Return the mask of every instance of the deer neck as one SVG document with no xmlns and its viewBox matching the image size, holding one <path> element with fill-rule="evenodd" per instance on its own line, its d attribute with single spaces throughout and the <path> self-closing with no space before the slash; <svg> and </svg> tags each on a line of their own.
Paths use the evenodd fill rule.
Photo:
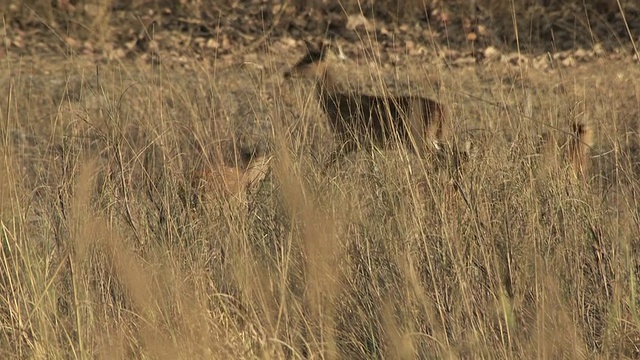
<svg viewBox="0 0 640 360">
<path fill-rule="evenodd" d="M 320 98 L 329 97 L 339 92 L 338 86 L 336 81 L 333 75 L 326 65 L 321 68 L 316 84 L 316 89 Z"/>
</svg>

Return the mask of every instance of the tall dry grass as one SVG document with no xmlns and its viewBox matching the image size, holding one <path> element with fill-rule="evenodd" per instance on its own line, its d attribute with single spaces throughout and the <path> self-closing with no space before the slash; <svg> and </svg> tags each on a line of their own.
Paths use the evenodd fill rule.
<svg viewBox="0 0 640 360">
<path fill-rule="evenodd" d="M 0 351 L 3 358 L 47 357 L 153 358 L 559 358 L 636 358 L 639 353 L 638 283 L 638 106 L 637 69 L 624 62 L 609 67 L 600 62 L 558 74 L 499 64 L 455 69 L 417 63 L 390 79 L 375 71 L 381 64 L 356 69 L 353 63 L 344 66 L 355 85 L 373 93 L 392 85 L 406 92 L 434 95 L 421 79 L 436 75 L 443 80 L 436 97 L 449 106 L 460 140 L 472 139 L 477 154 L 459 169 L 441 168 L 397 149 L 354 155 L 322 175 L 318 159 L 332 147 L 331 136 L 309 83 L 284 84 L 278 72 L 289 62 L 273 43 L 274 52 L 262 55 L 263 68 L 243 67 L 214 68 L 194 60 L 191 71 L 117 64 L 101 66 L 99 72 L 73 57 L 33 64 L 5 62 L 0 78 L 6 92 L 0 103 L 0 237 L 2 244 L 0 259 Z M 574 181 L 565 160 L 539 152 L 541 136 L 565 138 L 575 120 L 587 121 L 597 130 L 591 169 L 585 181 Z M 233 188 L 261 155 L 272 156 L 258 183 Z M 193 187 L 202 174 L 220 186 Z"/>
</svg>

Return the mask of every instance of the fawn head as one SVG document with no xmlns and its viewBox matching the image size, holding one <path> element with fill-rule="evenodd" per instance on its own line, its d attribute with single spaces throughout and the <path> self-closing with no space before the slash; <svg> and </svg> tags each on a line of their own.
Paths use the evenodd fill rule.
<svg viewBox="0 0 640 360">
<path fill-rule="evenodd" d="M 330 60 L 335 56 L 327 45 L 320 43 L 317 47 L 305 40 L 305 42 L 307 49 L 307 53 L 290 69 L 284 73 L 285 79 L 294 78 L 300 78 L 318 76 L 325 70 L 326 60 Z"/>
<path fill-rule="evenodd" d="M 574 134 L 577 138 L 577 140 L 588 147 L 593 146 L 593 130 L 589 124 L 578 122 L 572 123 L 572 129 Z"/>
</svg>

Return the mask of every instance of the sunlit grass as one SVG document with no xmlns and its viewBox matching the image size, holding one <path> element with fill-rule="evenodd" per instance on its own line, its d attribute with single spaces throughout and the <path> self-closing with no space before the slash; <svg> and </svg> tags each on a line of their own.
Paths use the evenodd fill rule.
<svg viewBox="0 0 640 360">
<path fill-rule="evenodd" d="M 353 62 L 345 63 L 345 83 L 374 93 L 388 87 L 431 95 L 449 107 L 459 140 L 472 140 L 476 154 L 457 171 L 424 162 L 400 149 L 356 153 L 323 173 L 321 159 L 336 147 L 309 82 L 283 82 L 280 72 L 300 54 L 287 57 L 265 56 L 259 67 L 210 68 L 194 60 L 190 71 L 120 64 L 86 68 L 70 59 L 40 61 L 37 66 L 7 66 L 0 76 L 7 93 L 0 103 L 0 267 L 0 350 L 3 357 L 202 358 L 533 358 L 637 358 L 640 333 L 637 309 L 638 205 L 638 105 L 637 70 L 629 63 L 605 64 L 603 59 L 559 74 L 499 63 L 448 70 L 439 64 L 414 63 L 396 77 L 379 75 L 375 66 L 356 68 Z M 552 158 L 540 151 L 542 138 L 565 139 L 574 120 L 589 122 L 597 132 L 587 179 L 576 182 L 564 157 Z M 443 85 L 437 92 L 422 79 L 437 76 Z"/>
</svg>

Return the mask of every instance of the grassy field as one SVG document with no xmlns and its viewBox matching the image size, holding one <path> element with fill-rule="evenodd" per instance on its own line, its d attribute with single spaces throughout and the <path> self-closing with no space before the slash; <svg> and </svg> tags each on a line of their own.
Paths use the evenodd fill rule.
<svg viewBox="0 0 640 360">
<path fill-rule="evenodd" d="M 95 66 L 78 57 L 3 59 L 0 82 L 5 91 L 0 103 L 0 357 L 5 358 L 329 358 L 333 359 L 496 358 L 637 358 L 640 354 L 640 323 L 637 288 L 640 249 L 639 170 L 640 71 L 631 58 L 601 56 L 578 66 L 539 70 L 527 63 L 489 62 L 483 65 L 447 67 L 439 59 L 426 63 L 406 58 L 404 67 L 381 66 L 372 55 L 368 61 L 350 59 L 339 66 L 345 85 L 368 93 L 397 92 L 422 94 L 438 99 L 449 107 L 459 141 L 472 140 L 475 155 L 459 168 L 440 166 L 397 149 L 355 154 L 323 174 L 322 161 L 335 145 L 309 82 L 283 80 L 281 74 L 304 52 L 301 42 L 296 54 L 274 47 L 251 63 L 224 66 L 191 59 L 186 68 L 126 62 Z M 547 141 L 566 141 L 572 121 L 591 123 L 596 135 L 586 179 L 575 179 L 562 156 L 540 150 Z"/>
</svg>

